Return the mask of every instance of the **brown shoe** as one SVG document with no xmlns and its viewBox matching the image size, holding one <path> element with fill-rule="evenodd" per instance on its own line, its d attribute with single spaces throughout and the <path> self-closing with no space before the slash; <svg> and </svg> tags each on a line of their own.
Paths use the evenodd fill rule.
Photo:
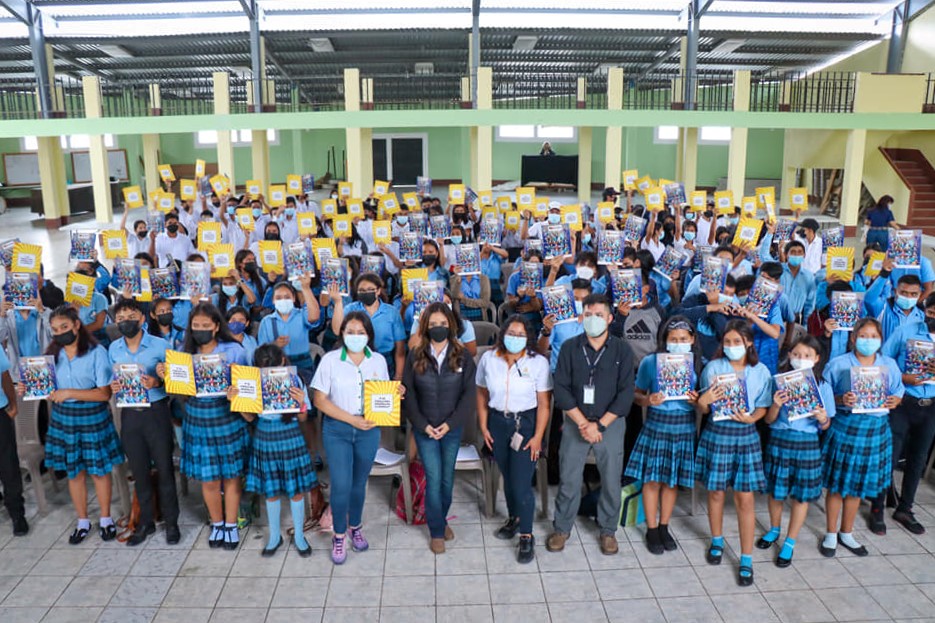
<svg viewBox="0 0 935 623">
<path fill-rule="evenodd" d="M 554 533 L 550 534 L 546 542 L 546 549 L 551 552 L 561 552 L 564 548 L 565 544 L 570 535 L 557 532 Z"/>
<path fill-rule="evenodd" d="M 455 536 L 454 532 L 452 530 L 449 525 L 448 527 L 447 524 L 445 528 L 444 539 L 445 541 L 449 541 L 454 540 Z"/>
<path fill-rule="evenodd" d="M 437 554 L 441 554 L 445 553 L 446 549 L 445 544 L 445 540 L 441 538 L 432 538 L 430 541 L 430 548 L 433 553 Z"/>
<path fill-rule="evenodd" d="M 600 536 L 599 543 L 602 554 L 607 555 L 615 555 L 619 552 L 618 541 L 614 535 L 605 534 Z"/>
</svg>

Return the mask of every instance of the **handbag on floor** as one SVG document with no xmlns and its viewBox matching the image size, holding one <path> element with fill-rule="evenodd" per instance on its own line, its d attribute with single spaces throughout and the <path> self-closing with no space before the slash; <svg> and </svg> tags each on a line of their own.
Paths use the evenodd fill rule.
<svg viewBox="0 0 935 623">
<path fill-rule="evenodd" d="M 412 495 L 413 513 L 412 525 L 422 525 L 426 523 L 425 512 L 425 499 L 426 479 L 423 464 L 419 461 L 414 461 L 410 464 L 409 471 L 410 483 Z M 395 512 L 397 516 L 405 521 L 407 517 L 403 488 L 401 486 L 397 492 Z"/>
</svg>

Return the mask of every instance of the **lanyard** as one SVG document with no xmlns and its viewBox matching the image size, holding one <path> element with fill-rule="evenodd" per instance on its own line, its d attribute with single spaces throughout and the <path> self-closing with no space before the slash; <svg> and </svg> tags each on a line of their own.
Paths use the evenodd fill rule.
<svg viewBox="0 0 935 623">
<path fill-rule="evenodd" d="M 598 353 L 596 358 L 593 363 L 591 362 L 584 345 L 582 345 L 582 350 L 589 369 L 588 374 L 589 376 L 588 385 L 593 386 L 594 373 L 606 349 L 606 343 Z"/>
</svg>

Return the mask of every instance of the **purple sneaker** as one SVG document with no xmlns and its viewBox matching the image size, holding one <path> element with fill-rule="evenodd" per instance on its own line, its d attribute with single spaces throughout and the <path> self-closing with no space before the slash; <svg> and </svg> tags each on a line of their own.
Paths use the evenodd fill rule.
<svg viewBox="0 0 935 623">
<path fill-rule="evenodd" d="M 350 533 L 352 544 L 353 551 L 360 552 L 365 551 L 370 547 L 362 532 L 362 528 L 358 527 L 359 528 L 351 528 Z"/>
<path fill-rule="evenodd" d="M 334 564 L 339 565 L 343 564 L 346 560 L 347 556 L 345 545 L 346 537 L 340 537 L 334 536 L 332 542 L 332 552 L 331 556 Z"/>
</svg>

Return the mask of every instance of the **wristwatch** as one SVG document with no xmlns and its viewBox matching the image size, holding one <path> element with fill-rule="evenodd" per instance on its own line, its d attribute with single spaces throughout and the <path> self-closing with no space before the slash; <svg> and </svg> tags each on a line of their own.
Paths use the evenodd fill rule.
<svg viewBox="0 0 935 623">
<path fill-rule="evenodd" d="M 606 426 L 602 424 L 600 420 L 596 421 L 598 431 L 601 433 L 605 432 L 607 428 Z"/>
<path fill-rule="evenodd" d="M 544 328 L 540 330 L 540 335 L 543 337 L 549 337 L 552 331 Z"/>
</svg>

